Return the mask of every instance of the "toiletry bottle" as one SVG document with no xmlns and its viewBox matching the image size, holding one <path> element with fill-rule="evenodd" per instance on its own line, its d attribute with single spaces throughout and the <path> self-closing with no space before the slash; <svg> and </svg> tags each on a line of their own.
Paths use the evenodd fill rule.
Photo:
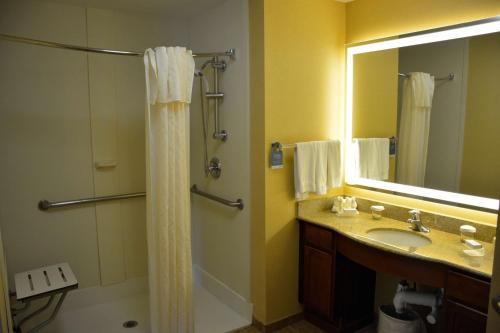
<svg viewBox="0 0 500 333">
<path fill-rule="evenodd" d="M 355 197 L 351 197 L 352 203 L 352 207 L 350 208 L 357 209 L 357 202 Z"/>
</svg>

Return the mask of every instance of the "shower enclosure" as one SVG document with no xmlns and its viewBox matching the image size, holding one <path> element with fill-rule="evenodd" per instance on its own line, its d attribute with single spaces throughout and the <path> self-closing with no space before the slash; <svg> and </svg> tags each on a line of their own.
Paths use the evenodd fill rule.
<svg viewBox="0 0 500 333">
<path fill-rule="evenodd" d="M 9 290 L 14 288 L 13 277 L 15 273 L 62 262 L 69 262 L 79 281 L 79 289 L 69 293 L 58 316 L 44 332 L 148 332 L 147 263 L 144 197 L 144 76 L 142 59 L 137 56 L 110 55 L 0 41 L 0 121 L 1 185 L 0 223 L 7 264 Z M 227 61 L 227 71 L 203 71 L 211 87 L 203 114 L 198 94 L 200 87 L 195 79 L 191 109 L 191 181 L 193 193 L 207 196 L 192 195 L 192 242 L 195 297 L 196 332 L 223 332 L 247 325 L 251 319 L 251 304 L 249 300 L 249 184 L 248 20 L 246 1 L 212 1 L 212 7 L 184 10 L 184 16 L 168 15 L 168 9 L 156 15 L 132 13 L 118 9 L 96 9 L 49 2 L 9 1 L 0 3 L 0 33 L 68 45 L 121 50 L 140 50 L 160 45 L 185 45 L 201 54 L 233 47 L 238 50 L 235 59 L 227 58 L 225 53 L 195 59 L 199 69 L 206 60 Z M 219 178 L 206 177 L 203 167 L 205 155 L 218 157 L 225 167 Z M 215 132 L 204 145 L 202 132 L 204 128 Z M 223 128 L 230 131 L 229 141 L 223 142 Z M 86 199 L 90 202 L 67 203 L 68 199 Z M 206 116 L 208 126 L 202 127 L 202 114 Z M 113 200 L 117 194 L 128 197 Z"/>
</svg>

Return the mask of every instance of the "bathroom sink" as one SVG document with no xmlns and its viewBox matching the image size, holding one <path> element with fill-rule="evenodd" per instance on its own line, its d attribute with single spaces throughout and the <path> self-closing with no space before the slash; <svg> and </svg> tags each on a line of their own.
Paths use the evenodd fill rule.
<svg viewBox="0 0 500 333">
<path fill-rule="evenodd" d="M 387 244 L 395 246 L 415 248 L 425 246 L 431 244 L 432 242 L 429 238 L 418 233 L 414 231 L 386 228 L 376 228 L 368 230 L 366 234 L 367 238 Z"/>
</svg>

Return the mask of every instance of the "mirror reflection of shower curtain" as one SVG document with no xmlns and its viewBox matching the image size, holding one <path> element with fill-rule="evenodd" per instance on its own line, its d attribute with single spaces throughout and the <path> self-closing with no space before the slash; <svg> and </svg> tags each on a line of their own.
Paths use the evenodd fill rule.
<svg viewBox="0 0 500 333">
<path fill-rule="evenodd" d="M 399 131 L 399 144 L 397 158 L 397 183 L 416 186 L 424 186 L 429 137 L 430 118 L 434 88 L 434 77 L 426 73 L 414 72 L 416 73 L 410 73 L 403 83 L 403 97 L 400 126 Z"/>
<path fill-rule="evenodd" d="M 148 48 L 144 57 L 147 91 L 146 130 L 147 145 L 146 149 L 147 179 L 147 226 L 149 286 L 151 329 L 151 333 L 193 333 L 194 329 L 192 294 L 191 220 L 190 215 L 189 170 L 189 106 L 191 98 L 194 70 L 194 61 L 191 53 L 184 48 L 177 47 L 173 48 L 158 47 L 154 51 Z"/>
</svg>

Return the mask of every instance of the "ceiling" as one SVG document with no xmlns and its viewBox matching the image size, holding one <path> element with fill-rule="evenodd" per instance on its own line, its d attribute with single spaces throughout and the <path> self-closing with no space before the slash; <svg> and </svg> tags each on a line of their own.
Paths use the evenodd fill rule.
<svg viewBox="0 0 500 333">
<path fill-rule="evenodd" d="M 167 16 L 184 17 L 194 15 L 213 6 L 215 6 L 227 0 L 45 0 L 47 1 L 87 7 L 110 9 L 149 13 L 159 13 Z M 336 0 L 336 1 L 345 3 L 355 1 L 353 0 Z"/>
<path fill-rule="evenodd" d="M 47 2 L 54 2 L 72 5 L 97 8 L 121 10 L 148 13 L 157 13 L 169 16 L 173 16 L 177 17 L 182 16 L 190 16 L 198 13 L 211 7 L 220 4 L 226 0 L 47 0 Z"/>
</svg>

